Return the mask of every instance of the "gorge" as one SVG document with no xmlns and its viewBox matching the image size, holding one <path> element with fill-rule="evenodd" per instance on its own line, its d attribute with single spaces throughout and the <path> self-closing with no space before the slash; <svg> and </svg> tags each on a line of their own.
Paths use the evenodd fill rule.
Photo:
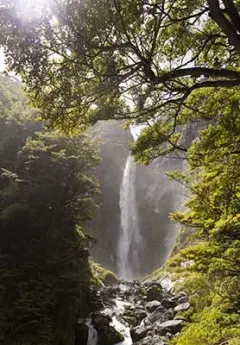
<svg viewBox="0 0 240 345">
<path fill-rule="evenodd" d="M 169 220 L 169 213 L 181 207 L 183 200 L 182 186 L 178 183 L 169 179 L 166 175 L 166 171 L 181 169 L 184 163 L 182 159 L 161 158 L 154 161 L 148 166 L 135 164 L 129 153 L 129 144 L 133 139 L 131 132 L 121 128 L 121 122 L 111 121 L 101 121 L 95 127 L 92 134 L 99 141 L 101 161 L 96 171 L 97 177 L 101 183 L 101 190 L 99 200 L 100 206 L 93 221 L 87 224 L 88 232 L 96 238 L 97 243 L 92 249 L 91 254 L 95 261 L 117 273 L 121 277 L 131 279 L 144 277 L 165 262 L 174 244 L 177 233 L 177 226 Z"/>
<path fill-rule="evenodd" d="M 181 180 L 181 175 L 176 175 L 179 180 L 197 192 L 189 202 L 187 212 L 175 214 L 174 218 L 188 230 L 190 224 L 196 233 L 191 239 L 186 232 L 181 232 L 180 244 L 171 256 L 166 260 L 175 241 L 177 230 L 167 215 L 181 206 L 184 197 L 180 186 L 166 177 L 165 172 L 184 167 L 183 159 L 158 158 L 147 167 L 134 164 L 128 150 L 128 144 L 132 139 L 131 133 L 120 128 L 118 123 L 111 121 L 98 123 L 91 135 L 99 140 L 101 161 L 99 165 L 90 140 L 83 136 L 68 138 L 48 132 L 41 133 L 41 123 L 34 121 L 34 111 L 31 122 L 25 105 L 26 101 L 15 80 L 2 76 L 2 103 L 8 105 L 8 111 L 3 112 L 1 120 L 1 252 L 0 261 L 1 302 L 0 319 L 2 327 L 0 331 L 0 342 L 6 345 L 33 345 L 37 337 L 40 344 L 74 345 L 106 345 L 110 344 L 165 345 L 171 340 L 171 344 L 184 345 L 239 345 L 239 185 L 239 162 L 236 155 L 232 155 L 229 166 L 225 164 L 225 154 L 214 152 L 205 166 L 197 185 L 194 174 L 191 179 Z M 208 141 L 203 152 L 198 139 L 193 144 L 190 163 L 198 167 L 200 159 L 209 158 Z M 107 270 L 96 265 L 89 259 L 89 248 L 95 261 L 112 270 L 132 282 L 120 280 Z M 92 222 L 86 223 L 93 205 L 93 196 L 99 203 L 99 208 Z M 76 322 L 84 317 L 84 336 L 79 341 Z M 194 128 L 188 126 L 183 134 L 185 141 L 194 137 Z M 101 194 L 96 198 L 97 185 L 94 181 L 94 171 L 101 182 Z M 175 280 L 174 291 L 165 290 L 163 281 L 166 276 L 172 289 Z M 97 238 L 97 244 L 93 247 L 87 232 Z M 101 297 L 100 303 L 93 304 L 93 295 Z M 22 118 L 18 119 L 15 112 L 16 105 Z M 80 189 L 69 198 L 69 191 L 76 192 L 76 186 Z M 155 268 L 147 279 L 135 280 L 149 274 Z M 201 134 L 201 141 L 206 137 L 206 129 Z M 216 164 L 215 159 L 224 160 Z M 84 220 L 84 233 L 81 227 Z M 227 135 L 228 140 L 235 139 Z"/>
<path fill-rule="evenodd" d="M 0 345 L 240 345 L 240 61 L 240 0 L 19 0 L 0 0 L 0 286 Z"/>
</svg>

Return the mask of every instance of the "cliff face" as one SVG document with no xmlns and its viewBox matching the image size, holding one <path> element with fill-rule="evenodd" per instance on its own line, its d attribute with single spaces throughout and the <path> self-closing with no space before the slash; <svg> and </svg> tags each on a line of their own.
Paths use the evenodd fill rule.
<svg viewBox="0 0 240 345">
<path fill-rule="evenodd" d="M 105 267 L 110 269 L 115 270 L 116 266 L 116 247 L 120 226 L 119 194 L 123 171 L 128 154 L 128 144 L 131 139 L 131 134 L 120 127 L 120 124 L 115 121 L 102 121 L 97 123 L 94 128 L 92 134 L 96 137 L 99 142 L 101 160 L 96 172 L 100 185 L 101 191 L 99 197 L 99 203 L 100 205 L 92 222 L 88 223 L 87 226 L 88 231 L 96 238 L 97 243 L 92 250 L 91 254 L 95 260 Z"/>
<path fill-rule="evenodd" d="M 183 161 L 179 159 L 175 160 L 162 158 L 156 160 L 148 166 L 137 166 L 136 190 L 138 205 L 142 237 L 144 238 L 141 263 L 142 273 L 144 275 L 148 274 L 151 270 L 161 266 L 167 258 L 170 251 L 174 245 L 177 232 L 177 228 L 175 224 L 171 222 L 168 216 L 170 212 L 174 212 L 177 208 L 181 207 L 182 201 L 182 189 L 180 185 L 174 181 L 172 181 L 166 176 L 166 172 L 174 169 L 179 169 L 182 167 Z"/>
<path fill-rule="evenodd" d="M 187 170 L 187 163 L 183 158 L 181 152 L 178 152 L 170 158 L 162 157 L 155 160 L 148 166 L 137 165 L 136 189 L 141 229 L 144 240 L 141 264 L 142 270 L 142 274 L 145 275 L 164 264 L 167 259 L 170 252 L 174 246 L 179 227 L 169 219 L 168 214 L 182 208 L 185 201 L 187 192 L 181 184 L 175 181 L 171 180 L 166 176 L 166 172 L 174 170 Z M 181 128 L 181 138 L 180 143 L 182 147 L 189 148 L 192 142 L 198 135 L 199 129 L 204 128 L 204 123 L 192 123 Z"/>
<path fill-rule="evenodd" d="M 138 165 L 136 171 L 136 195 L 140 228 L 143 240 L 139 250 L 140 256 L 141 275 L 147 274 L 164 263 L 172 246 L 173 248 L 177 230 L 175 225 L 169 220 L 168 215 L 181 205 L 182 196 L 180 185 L 173 181 L 171 181 L 165 176 L 165 172 L 174 169 L 182 168 L 183 163 L 182 159 L 170 159 L 162 158 L 155 161 L 148 166 L 144 166 Z M 89 232 L 96 237 L 97 243 L 92 250 L 93 259 L 111 270 L 116 271 L 116 252 L 117 244 L 120 234 L 120 219 L 119 196 L 120 189 L 124 167 L 129 153 L 128 148 L 129 141 L 132 140 L 131 133 L 120 128 L 118 123 L 113 121 L 105 121 L 97 124 L 94 130 L 94 134 L 100 141 L 100 151 L 101 161 L 97 171 L 97 176 L 101 185 L 101 193 L 99 198 L 100 206 L 93 221 L 87 225 Z"/>
</svg>

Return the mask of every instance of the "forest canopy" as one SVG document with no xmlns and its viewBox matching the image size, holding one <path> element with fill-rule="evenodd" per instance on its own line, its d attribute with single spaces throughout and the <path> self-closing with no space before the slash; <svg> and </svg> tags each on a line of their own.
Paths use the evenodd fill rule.
<svg viewBox="0 0 240 345">
<path fill-rule="evenodd" d="M 189 190 L 189 199 L 185 211 L 173 214 L 171 218 L 181 224 L 187 236 L 184 247 L 167 263 L 167 268 L 175 272 L 189 290 L 192 306 L 186 317 L 189 323 L 174 342 L 178 345 L 226 345 L 239 345 L 239 307 L 240 265 L 239 256 L 240 238 L 239 234 L 240 224 L 239 212 L 240 208 L 240 118 L 239 114 L 240 80 L 239 56 L 240 48 L 240 2 L 236 0 L 125 0 L 57 0 L 32 2 L 32 16 L 26 16 L 26 8 L 19 6 L 19 0 L 0 0 L 0 43 L 4 48 L 8 72 L 12 71 L 20 77 L 32 102 L 48 126 L 66 133 L 81 132 L 98 120 L 107 119 L 126 119 L 126 125 L 136 124 L 145 126 L 137 140 L 132 146 L 132 151 L 138 161 L 148 164 L 154 158 L 178 151 L 187 159 L 189 171 L 169 174 Z M 3 200 L 10 195 L 14 203 L 5 205 L 1 214 L 3 221 L 19 209 L 18 194 L 29 171 L 35 171 L 36 155 L 35 140 L 40 146 L 40 153 L 37 157 L 41 170 L 45 167 L 42 163 L 54 164 L 49 177 L 54 176 L 55 169 L 60 169 L 63 179 L 58 181 L 60 188 L 57 193 L 62 191 L 66 164 L 73 164 L 77 168 L 63 143 L 68 145 L 63 138 L 58 139 L 57 146 L 53 146 L 52 139 L 38 134 L 21 144 L 16 161 L 22 175 L 8 166 L 1 174 L 7 183 Z M 185 143 L 182 132 L 190 123 L 201 129 L 189 149 Z M 60 208 L 64 216 L 69 214 L 68 204 L 75 215 L 80 202 L 87 201 L 83 192 L 83 199 L 72 198 Z M 48 176 L 36 174 L 37 182 L 41 185 L 43 177 L 52 186 Z M 193 262 L 188 268 L 180 266 L 185 261 Z M 50 198 L 47 202 L 51 208 L 57 200 Z M 31 198 L 34 189 L 26 196 Z M 73 224 L 77 224 L 77 219 L 73 217 Z"/>
<path fill-rule="evenodd" d="M 206 121 L 218 121 L 222 110 L 228 108 L 229 100 L 226 90 L 232 88 L 238 99 L 240 80 L 239 62 L 240 40 L 239 1 L 227 0 L 174 1 L 166 0 L 159 1 L 145 0 L 122 1 L 118 0 L 53 0 L 49 2 L 39 1 L 37 7 L 32 1 L 32 16 L 26 16 L 26 8 L 19 5 L 19 1 L 11 1 L 1 0 L 0 15 L 1 33 L 0 42 L 4 47 L 8 68 L 20 75 L 33 102 L 42 111 L 42 117 L 48 120 L 54 126 L 69 131 L 82 129 L 98 120 L 111 118 L 120 119 L 127 119 L 129 123 L 143 124 L 147 126 L 132 149 L 137 159 L 145 163 L 157 156 L 169 153 L 177 149 L 184 152 L 188 149 L 181 144 L 181 128 L 185 123 L 198 121 L 202 118 Z M 213 106 L 212 96 L 216 97 L 221 92 L 221 101 Z"/>
</svg>

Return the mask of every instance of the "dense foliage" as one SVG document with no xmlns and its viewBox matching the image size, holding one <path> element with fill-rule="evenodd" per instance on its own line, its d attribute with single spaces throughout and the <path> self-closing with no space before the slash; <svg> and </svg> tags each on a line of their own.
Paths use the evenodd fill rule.
<svg viewBox="0 0 240 345">
<path fill-rule="evenodd" d="M 97 190 L 97 184 L 91 176 L 97 161 L 94 144 L 85 136 L 66 138 L 58 133 L 44 132 L 43 125 L 35 121 L 37 112 L 29 108 L 16 79 L 1 76 L 0 95 L 0 138 L 1 142 L 0 159 L 0 264 L 0 343 L 6 345 L 31 345 L 37 343 L 41 345 L 53 344 L 60 345 L 73 344 L 75 325 L 78 317 L 88 312 L 88 293 L 91 281 L 91 274 L 88 261 L 88 239 L 84 237 L 79 225 L 82 221 L 90 218 L 94 206 L 93 197 Z"/>
<path fill-rule="evenodd" d="M 177 213 L 171 217 L 182 224 L 189 235 L 188 245 L 169 260 L 168 269 L 184 279 L 185 286 L 190 292 L 193 306 L 186 316 L 189 323 L 174 343 L 178 345 L 236 345 L 240 343 L 239 325 L 240 229 L 239 211 L 240 207 L 240 132 L 239 99 L 240 74 L 239 67 L 240 37 L 240 2 L 236 0 L 155 0 L 53 0 L 35 8 L 34 16 L 26 18 L 25 11 L 18 6 L 19 1 L 0 0 L 1 43 L 5 48 L 7 67 L 20 75 L 33 102 L 41 111 L 41 115 L 52 125 L 68 132 L 74 129 L 82 129 L 100 119 L 127 119 L 129 123 L 144 124 L 145 128 L 132 148 L 137 160 L 146 163 L 161 155 L 167 155 L 177 150 L 185 154 L 189 165 L 189 174 L 176 173 L 171 174 L 188 188 L 190 196 L 185 213 Z M 184 141 L 181 135 L 182 127 L 190 123 L 199 123 L 204 128 L 189 150 L 183 145 Z M 18 157 L 23 157 L 24 149 Z"/>
<path fill-rule="evenodd" d="M 118 0 L 64 0 L 38 1 L 38 6 L 28 4 L 28 12 L 24 6 L 25 0 L 1 0 L 0 15 L 1 34 L 0 41 L 5 49 L 6 61 L 10 69 L 21 75 L 34 102 L 41 109 L 43 117 L 48 119 L 54 125 L 62 128 L 66 131 L 84 127 L 100 119 L 121 118 L 146 126 L 134 147 L 133 151 L 138 160 L 146 163 L 154 157 L 171 152 L 177 148 L 185 153 L 186 148 L 182 146 L 179 131 L 184 123 L 195 120 L 199 116 L 208 121 L 221 115 L 209 102 L 209 95 L 221 93 L 221 109 L 228 109 L 228 96 L 224 91 L 231 87 L 238 96 L 240 83 L 239 60 L 240 42 L 239 33 L 240 27 L 239 0 L 200 0 L 196 1 L 186 0 L 180 1 L 161 0 L 157 1 L 147 0 L 122 1 Z"/>
<path fill-rule="evenodd" d="M 174 343 L 178 345 L 199 345 L 203 343 L 207 345 L 226 344 L 236 345 L 240 343 L 240 296 L 239 292 L 240 284 L 240 168 L 240 120 L 238 107 L 235 101 L 235 96 L 232 91 L 228 91 L 229 103 L 228 111 L 223 112 L 217 126 L 212 125 L 200 132 L 199 138 L 194 141 L 187 155 L 189 166 L 189 173 L 175 172 L 169 175 L 185 185 L 189 192 L 189 199 L 186 204 L 187 210 L 183 212 L 177 212 L 171 215 L 172 219 L 182 224 L 183 230 L 178 248 L 184 243 L 182 250 L 175 250 L 167 265 L 168 266 L 163 269 L 175 275 L 175 279 L 184 278 L 180 285 L 189 291 L 191 298 L 192 308 L 184 315 L 190 322 Z"/>
</svg>

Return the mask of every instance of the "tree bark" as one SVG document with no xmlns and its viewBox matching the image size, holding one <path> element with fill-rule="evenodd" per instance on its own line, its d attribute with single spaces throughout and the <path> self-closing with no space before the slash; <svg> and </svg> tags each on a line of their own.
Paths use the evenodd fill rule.
<svg viewBox="0 0 240 345">
<path fill-rule="evenodd" d="M 208 6 L 209 4 L 210 13 L 209 13 L 212 18 L 215 22 L 222 30 L 228 39 L 230 44 L 232 44 L 239 53 L 240 51 L 240 38 L 233 21 L 233 24 L 228 20 L 221 9 L 219 4 L 219 0 L 207 0 Z M 224 1 L 229 3 L 227 4 L 230 5 L 229 2 L 231 1 Z"/>
</svg>

